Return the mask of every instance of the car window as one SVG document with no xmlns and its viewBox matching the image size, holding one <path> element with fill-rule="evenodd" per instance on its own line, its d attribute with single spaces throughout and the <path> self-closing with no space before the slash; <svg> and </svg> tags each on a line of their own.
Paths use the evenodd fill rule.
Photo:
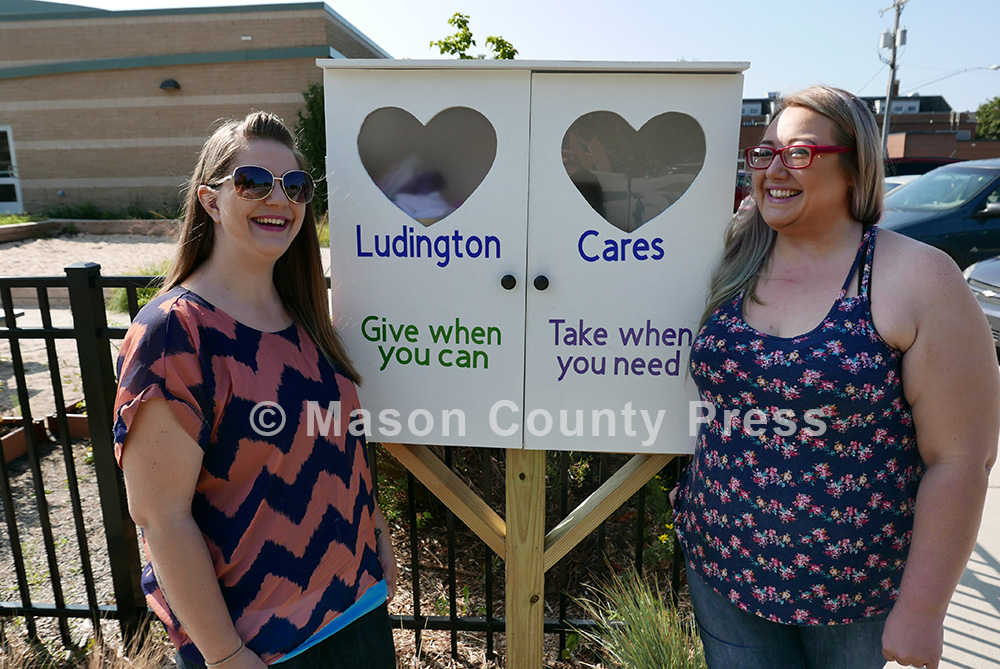
<svg viewBox="0 0 1000 669">
<path fill-rule="evenodd" d="M 944 210 L 959 207 L 985 188 L 996 177 L 995 172 L 983 171 L 966 171 L 945 169 L 930 172 L 910 183 L 908 187 L 895 190 L 886 196 L 886 206 L 908 209 L 929 210 Z"/>
<path fill-rule="evenodd" d="M 986 199 L 986 205 L 1000 203 L 1000 185 L 998 185 Z"/>
</svg>

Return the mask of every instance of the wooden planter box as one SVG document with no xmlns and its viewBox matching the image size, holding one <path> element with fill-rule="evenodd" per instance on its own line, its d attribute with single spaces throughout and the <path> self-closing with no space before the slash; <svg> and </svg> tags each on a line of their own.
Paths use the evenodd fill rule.
<svg viewBox="0 0 1000 669">
<path fill-rule="evenodd" d="M 27 441 L 22 424 L 24 420 L 20 417 L 0 417 L 0 426 L 16 426 L 17 428 L 2 437 L 2 447 L 5 463 L 27 454 Z M 72 401 L 64 407 L 70 438 L 89 438 L 90 434 L 87 414 L 79 413 L 82 407 L 82 401 Z M 55 437 L 59 436 L 58 416 L 50 415 L 41 420 L 33 420 L 35 443 L 45 440 L 49 434 Z"/>
<path fill-rule="evenodd" d="M 70 438 L 89 438 L 90 434 L 89 427 L 88 418 L 86 414 L 69 413 L 66 415 Z M 58 419 L 56 415 L 50 415 L 45 418 L 45 426 L 50 434 L 55 437 L 59 437 L 59 430 Z"/>
<path fill-rule="evenodd" d="M 27 454 L 27 438 L 23 427 L 19 427 L 0 438 L 5 463 Z M 46 438 L 45 423 L 41 420 L 33 421 L 34 436 L 36 443 Z M 21 425 L 23 421 L 20 417 L 6 417 L 0 419 L 0 425 Z"/>
</svg>

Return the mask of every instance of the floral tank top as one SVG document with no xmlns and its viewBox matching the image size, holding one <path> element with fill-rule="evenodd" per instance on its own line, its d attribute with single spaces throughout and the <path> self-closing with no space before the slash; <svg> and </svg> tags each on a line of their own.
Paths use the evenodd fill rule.
<svg viewBox="0 0 1000 669">
<path fill-rule="evenodd" d="M 715 310 L 692 345 L 690 372 L 699 389 L 701 425 L 693 461 L 682 481 L 675 510 L 677 532 L 690 566 L 718 592 L 743 610 L 778 623 L 802 625 L 849 624 L 887 611 L 896 598 L 911 539 L 915 499 L 923 467 L 917 448 L 911 410 L 901 388 L 902 353 L 882 340 L 872 323 L 870 295 L 873 255 L 878 228 L 868 229 L 841 293 L 822 322 L 811 331 L 790 339 L 762 334 L 743 321 L 743 294 Z M 859 295 L 848 298 L 845 293 L 861 263 Z"/>
</svg>

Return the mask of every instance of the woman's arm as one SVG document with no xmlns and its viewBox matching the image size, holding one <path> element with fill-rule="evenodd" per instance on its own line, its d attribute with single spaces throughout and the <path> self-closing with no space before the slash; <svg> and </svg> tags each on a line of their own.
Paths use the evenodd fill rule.
<svg viewBox="0 0 1000 669">
<path fill-rule="evenodd" d="M 954 262 L 942 253 L 927 247 L 913 248 L 919 255 L 901 282 L 908 284 L 901 311 L 912 315 L 913 339 L 903 358 L 903 389 L 912 409 L 919 451 L 926 466 L 916 500 L 913 536 L 898 599 L 886 623 L 882 646 L 885 658 L 902 664 L 937 669 L 942 654 L 944 618 L 951 598 L 975 545 L 987 489 L 989 472 L 996 459 L 1000 413 L 1000 378 L 994 346 L 987 322 Z"/>
<path fill-rule="evenodd" d="M 376 549 L 379 561 L 382 568 L 387 587 L 387 601 L 391 602 L 395 594 L 398 577 L 398 569 L 388 526 L 383 514 L 376 502 L 373 518 L 376 530 Z"/>
<path fill-rule="evenodd" d="M 158 582 L 173 612 L 208 663 L 216 663 L 226 659 L 224 666 L 228 669 L 266 666 L 253 652 L 245 648 L 236 653 L 243 643 L 236 631 L 222 596 L 209 552 L 202 534 L 191 515 L 192 500 L 201 468 L 203 451 L 181 426 L 164 400 L 155 399 L 144 402 L 138 409 L 131 424 L 121 459 L 126 485 L 130 514 L 141 528 L 151 555 Z"/>
</svg>

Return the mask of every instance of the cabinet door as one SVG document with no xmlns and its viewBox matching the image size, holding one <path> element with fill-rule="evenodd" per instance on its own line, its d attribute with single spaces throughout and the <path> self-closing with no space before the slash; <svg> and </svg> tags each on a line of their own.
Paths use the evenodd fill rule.
<svg viewBox="0 0 1000 669">
<path fill-rule="evenodd" d="M 533 75 L 532 88 L 528 231 L 528 280 L 543 276 L 548 280 L 527 288 L 524 439 L 526 448 L 601 451 L 691 453 L 694 441 L 688 426 L 689 402 L 698 398 L 687 373 L 690 348 L 703 309 L 709 275 L 721 247 L 723 232 L 732 214 L 742 88 L 741 74 L 626 74 L 542 73 Z"/>
<path fill-rule="evenodd" d="M 485 72 L 335 69 L 325 71 L 332 270 L 332 301 L 335 323 L 364 381 L 360 389 L 362 405 L 371 413 L 369 431 L 380 441 L 520 448 L 521 430 L 510 430 L 502 417 L 523 402 L 528 136 L 530 73 L 526 71 Z M 490 413 L 504 424 L 493 430 Z"/>
</svg>

